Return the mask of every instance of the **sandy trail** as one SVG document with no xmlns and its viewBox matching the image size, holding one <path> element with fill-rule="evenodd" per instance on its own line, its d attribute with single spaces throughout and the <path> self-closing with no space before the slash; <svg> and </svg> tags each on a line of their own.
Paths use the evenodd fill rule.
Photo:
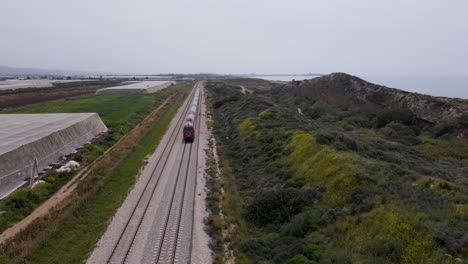
<svg viewBox="0 0 468 264">
<path fill-rule="evenodd" d="M 245 95 L 247 95 L 247 93 L 252 94 L 253 92 L 252 90 L 248 89 L 244 86 L 240 86 L 241 90 L 241 92 Z"/>
</svg>

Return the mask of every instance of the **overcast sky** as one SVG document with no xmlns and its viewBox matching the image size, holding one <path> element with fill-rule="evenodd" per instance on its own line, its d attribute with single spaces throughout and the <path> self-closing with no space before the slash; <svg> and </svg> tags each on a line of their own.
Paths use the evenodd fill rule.
<svg viewBox="0 0 468 264">
<path fill-rule="evenodd" d="M 468 76 L 468 0 L 389 0 L 385 1 L 367 0 L 329 0 L 325 1 L 299 0 L 166 0 L 85 0 L 75 1 L 53 0 L 0 0 L 0 65 L 57 69 L 90 70 L 135 73 L 204 72 L 227 73 L 295 73 L 304 72 L 325 73 L 341 71 L 356 74 L 424 75 L 429 74 Z"/>
</svg>

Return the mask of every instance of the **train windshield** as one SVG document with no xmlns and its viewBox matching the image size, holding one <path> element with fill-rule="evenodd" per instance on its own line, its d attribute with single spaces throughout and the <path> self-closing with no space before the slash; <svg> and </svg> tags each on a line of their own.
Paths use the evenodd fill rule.
<svg viewBox="0 0 468 264">
<path fill-rule="evenodd" d="M 188 126 L 184 127 L 184 129 L 186 131 L 184 131 L 186 135 L 191 135 L 192 133 L 192 131 L 193 127 L 189 126 Z"/>
</svg>

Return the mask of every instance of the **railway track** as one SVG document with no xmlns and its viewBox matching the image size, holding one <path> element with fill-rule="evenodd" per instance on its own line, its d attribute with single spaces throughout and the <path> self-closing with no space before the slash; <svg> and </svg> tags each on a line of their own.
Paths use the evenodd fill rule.
<svg viewBox="0 0 468 264">
<path fill-rule="evenodd" d="M 169 139 L 161 144 L 162 150 L 154 162 L 149 176 L 140 183 L 141 191 L 131 193 L 127 199 L 134 200 L 123 205 L 112 222 L 95 250 L 88 260 L 88 263 L 190 263 L 192 229 L 197 168 L 198 136 L 192 142 L 184 143 L 182 137 L 182 127 L 197 87 L 202 87 L 202 82 L 197 82 L 190 97 L 185 103 L 176 123 L 168 133 L 170 133 Z M 196 127 L 200 127 L 200 102 L 197 106 L 197 112 Z M 111 226 L 115 223 L 115 227 Z"/>
</svg>

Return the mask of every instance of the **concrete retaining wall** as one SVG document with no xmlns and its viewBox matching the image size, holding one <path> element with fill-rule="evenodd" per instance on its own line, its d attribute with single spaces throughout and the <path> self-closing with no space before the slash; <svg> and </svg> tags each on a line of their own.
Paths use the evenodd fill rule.
<svg viewBox="0 0 468 264">
<path fill-rule="evenodd" d="M 33 162 L 31 158 L 36 158 L 38 161 L 38 170 L 41 171 L 58 162 L 65 156 L 75 152 L 77 148 L 82 146 L 98 135 L 107 131 L 107 128 L 100 118 L 98 114 L 93 113 L 80 114 L 10 114 L 0 115 L 0 159 L 0 199 L 24 184 L 24 179 L 31 176 Z M 2 127 L 2 124 L 10 124 L 9 127 Z M 14 133 L 15 129 L 19 132 Z"/>
</svg>

